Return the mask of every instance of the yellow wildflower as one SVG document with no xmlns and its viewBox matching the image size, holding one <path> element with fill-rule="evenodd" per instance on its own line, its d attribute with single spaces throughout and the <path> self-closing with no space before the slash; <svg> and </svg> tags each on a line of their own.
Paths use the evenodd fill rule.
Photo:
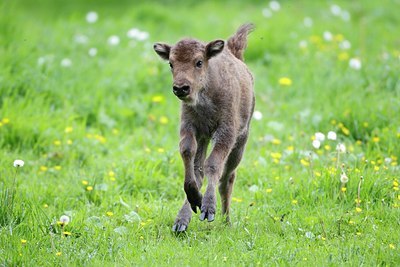
<svg viewBox="0 0 400 267">
<path fill-rule="evenodd" d="M 57 165 L 58 166 L 54 166 L 54 169 L 58 171 L 59 171 L 63 168 L 61 166 Z"/>
<path fill-rule="evenodd" d="M 324 145 L 324 148 L 326 151 L 330 151 L 331 150 L 331 146 L 329 145 Z"/>
<path fill-rule="evenodd" d="M 88 191 L 92 191 L 93 190 L 93 186 L 87 186 L 86 189 Z"/>
<path fill-rule="evenodd" d="M 275 138 L 272 140 L 272 144 L 277 145 L 281 144 L 281 140 Z"/>
<path fill-rule="evenodd" d="M 73 129 L 72 127 L 66 127 L 64 131 L 66 132 L 64 133 L 70 133 L 74 130 Z"/>
<path fill-rule="evenodd" d="M 11 121 L 7 118 L 3 118 L 1 122 L 4 124 L 4 125 L 9 123 Z"/>
<path fill-rule="evenodd" d="M 290 78 L 286 77 L 283 77 L 279 79 L 279 84 L 283 86 L 288 86 L 292 85 L 292 80 Z"/>
<path fill-rule="evenodd" d="M 44 204 L 43 206 L 44 208 L 48 208 L 49 207 L 48 204 Z"/>
<path fill-rule="evenodd" d="M 342 131 L 345 135 L 349 135 L 350 133 L 349 129 L 343 126 L 341 129 Z"/>
<path fill-rule="evenodd" d="M 68 139 L 67 142 L 68 145 L 70 145 L 74 142 L 70 139 Z"/>
<path fill-rule="evenodd" d="M 66 231 L 64 231 L 63 234 L 65 236 L 69 236 L 73 233 Z"/>
<path fill-rule="evenodd" d="M 167 117 L 165 116 L 161 116 L 159 120 L 160 123 L 163 124 L 168 124 L 169 121 Z"/>
<path fill-rule="evenodd" d="M 159 103 L 164 101 L 164 96 L 160 95 L 156 95 L 152 97 L 151 101 L 154 103 Z"/>
<path fill-rule="evenodd" d="M 396 248 L 394 244 L 389 244 L 389 248 L 391 249 L 395 249 Z"/>
<path fill-rule="evenodd" d="M 164 148 L 159 148 L 156 150 L 160 153 L 164 153 L 165 152 Z"/>
<path fill-rule="evenodd" d="M 343 61 L 347 61 L 349 58 L 349 54 L 346 52 L 341 52 L 340 54 L 339 52 L 338 59 L 338 60 Z"/>
<path fill-rule="evenodd" d="M 355 210 L 357 213 L 361 213 L 362 211 L 362 209 L 358 207 L 357 206 Z"/>
<path fill-rule="evenodd" d="M 23 239 L 21 239 L 21 244 L 24 245 L 27 243 L 27 240 Z"/>
<path fill-rule="evenodd" d="M 234 197 L 232 197 L 232 201 L 240 203 L 241 202 L 243 202 L 243 199 Z"/>
<path fill-rule="evenodd" d="M 373 137 L 372 140 L 374 143 L 378 143 L 380 140 L 380 138 L 378 137 Z"/>
<path fill-rule="evenodd" d="M 106 214 L 107 216 L 112 217 L 114 215 L 113 212 L 109 211 L 107 211 Z"/>
<path fill-rule="evenodd" d="M 114 135 L 118 135 L 119 134 L 119 130 L 114 128 L 113 130 L 112 128 L 112 134 Z"/>
<path fill-rule="evenodd" d="M 298 201 L 294 199 L 294 200 L 291 201 L 292 204 L 295 205 L 299 202 Z"/>
<path fill-rule="evenodd" d="M 56 146 L 60 146 L 61 145 L 61 141 L 60 140 L 56 140 L 52 143 Z"/>
<path fill-rule="evenodd" d="M 108 176 L 113 177 L 115 176 L 115 173 L 113 171 L 109 171 L 108 174 Z"/>
<path fill-rule="evenodd" d="M 285 149 L 289 151 L 294 151 L 294 146 L 289 146 Z"/>
<path fill-rule="evenodd" d="M 300 162 L 303 166 L 307 167 L 310 166 L 310 162 L 304 159 L 301 159 Z"/>
<path fill-rule="evenodd" d="M 398 181 L 396 180 L 393 181 L 393 186 L 396 187 L 400 186 L 399 185 Z"/>
<path fill-rule="evenodd" d="M 271 193 L 273 191 L 271 190 L 273 189 L 270 188 L 266 189 L 267 194 L 268 193 Z"/>
<path fill-rule="evenodd" d="M 90 183 L 88 181 L 84 180 L 83 180 L 80 182 L 84 185 L 88 185 Z"/>
<path fill-rule="evenodd" d="M 271 152 L 270 154 L 273 159 L 280 159 L 282 156 L 282 154 L 278 152 Z"/>
<path fill-rule="evenodd" d="M 57 256 L 61 256 L 63 254 L 61 252 L 57 252 L 56 255 Z"/>
<path fill-rule="evenodd" d="M 40 169 L 40 171 L 45 172 L 49 169 L 45 166 L 41 166 Z"/>
<path fill-rule="evenodd" d="M 346 192 L 347 190 L 347 188 L 346 187 L 342 187 L 341 190 L 342 192 Z"/>
</svg>

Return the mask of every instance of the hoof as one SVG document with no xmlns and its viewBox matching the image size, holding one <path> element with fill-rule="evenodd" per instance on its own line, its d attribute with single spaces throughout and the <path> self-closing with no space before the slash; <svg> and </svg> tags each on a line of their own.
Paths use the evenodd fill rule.
<svg viewBox="0 0 400 267">
<path fill-rule="evenodd" d="M 200 215 L 200 220 L 203 221 L 206 219 L 209 221 L 207 222 L 211 222 L 214 221 L 215 217 L 215 214 L 210 212 L 202 212 Z"/>
<path fill-rule="evenodd" d="M 186 231 L 187 229 L 187 225 L 183 224 L 174 224 L 172 228 L 172 231 L 177 233 L 181 233 Z"/>
</svg>

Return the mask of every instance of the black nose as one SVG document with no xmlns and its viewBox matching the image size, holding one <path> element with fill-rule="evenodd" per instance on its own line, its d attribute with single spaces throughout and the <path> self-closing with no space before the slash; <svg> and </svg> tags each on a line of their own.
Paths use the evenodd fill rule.
<svg viewBox="0 0 400 267">
<path fill-rule="evenodd" d="M 190 86 L 186 85 L 182 86 L 178 86 L 174 85 L 173 88 L 173 92 L 176 96 L 182 98 L 180 97 L 184 97 L 188 95 L 189 95 L 190 91 Z"/>
</svg>

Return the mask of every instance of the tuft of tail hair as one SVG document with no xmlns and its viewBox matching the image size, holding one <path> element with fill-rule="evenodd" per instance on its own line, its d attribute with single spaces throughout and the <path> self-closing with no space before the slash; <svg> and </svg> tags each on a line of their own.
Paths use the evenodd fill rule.
<svg viewBox="0 0 400 267">
<path fill-rule="evenodd" d="M 228 48 L 234 56 L 242 61 L 244 61 L 243 55 L 245 50 L 247 46 L 247 38 L 248 34 L 254 30 L 254 25 L 251 23 L 247 23 L 240 26 L 235 34 L 228 39 L 227 44 Z"/>
</svg>

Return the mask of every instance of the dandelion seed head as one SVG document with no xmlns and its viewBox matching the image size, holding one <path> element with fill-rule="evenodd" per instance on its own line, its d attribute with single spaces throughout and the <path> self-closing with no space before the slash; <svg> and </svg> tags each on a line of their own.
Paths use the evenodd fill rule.
<svg viewBox="0 0 400 267">
<path fill-rule="evenodd" d="M 271 10 L 268 8 L 264 8 L 262 11 L 262 15 L 267 18 L 273 17 L 271 16 L 273 15 Z"/>
<path fill-rule="evenodd" d="M 354 69 L 355 70 L 360 70 L 362 66 L 362 64 L 360 60 L 361 59 L 356 58 L 352 58 L 349 60 L 349 64 L 350 68 Z"/>
<path fill-rule="evenodd" d="M 72 63 L 71 59 L 67 58 L 63 58 L 65 59 L 62 59 L 60 65 L 63 67 L 68 68 L 72 66 Z"/>
<path fill-rule="evenodd" d="M 345 173 L 342 173 L 340 177 L 340 179 L 341 183 L 345 184 L 346 183 L 350 180 L 349 179 Z"/>
<path fill-rule="evenodd" d="M 339 43 L 339 48 L 343 50 L 347 50 L 351 48 L 351 44 L 350 41 L 346 40 L 343 40 L 343 41 Z"/>
<path fill-rule="evenodd" d="M 87 13 L 86 16 L 86 21 L 89 23 L 94 23 L 98 20 L 98 16 L 97 12 L 93 11 L 91 11 Z"/>
<path fill-rule="evenodd" d="M 340 17 L 345 21 L 349 21 L 351 17 L 349 12 L 345 10 L 341 12 Z"/>
<path fill-rule="evenodd" d="M 59 220 L 63 225 L 67 225 L 70 221 L 70 218 L 66 215 L 62 215 Z"/>
<path fill-rule="evenodd" d="M 97 48 L 90 48 L 88 51 L 89 56 L 93 57 L 96 56 L 98 51 Z"/>
<path fill-rule="evenodd" d="M 345 153 L 346 151 L 346 147 L 343 143 L 339 143 L 336 147 L 336 150 L 341 153 Z"/>
<path fill-rule="evenodd" d="M 314 140 L 312 141 L 312 145 L 315 149 L 319 149 L 321 145 L 321 142 L 318 140 Z"/>
<path fill-rule="evenodd" d="M 15 160 L 13 164 L 14 167 L 23 167 L 24 165 L 24 161 L 22 160 Z"/>
<path fill-rule="evenodd" d="M 260 120 L 261 120 L 263 116 L 261 112 L 257 110 L 255 112 L 254 110 L 253 117 L 254 119 L 259 121 Z"/>
<path fill-rule="evenodd" d="M 281 7 L 279 2 L 277 1 L 271 1 L 269 4 L 269 6 L 271 10 L 276 12 L 280 10 Z"/>
<path fill-rule="evenodd" d="M 308 28 L 313 26 L 313 21 L 310 17 L 306 17 L 303 19 L 303 23 L 305 27 L 309 27 Z"/>
<path fill-rule="evenodd" d="M 323 34 L 323 37 L 325 41 L 329 41 L 328 42 L 333 40 L 333 36 L 331 32 L 327 31 L 326 30 Z"/>
<path fill-rule="evenodd" d="M 337 135 L 336 132 L 332 131 L 329 131 L 327 135 L 327 139 L 330 140 L 335 140 L 337 139 Z"/>
<path fill-rule="evenodd" d="M 331 5 L 330 9 L 331 13 L 335 16 L 340 16 L 342 11 L 341 7 L 340 6 L 333 4 L 335 5 Z"/>
<path fill-rule="evenodd" d="M 117 46 L 120 42 L 120 38 L 117 36 L 115 35 L 113 35 L 109 37 L 107 42 L 108 42 L 109 45 L 113 46 Z"/>
<path fill-rule="evenodd" d="M 320 132 L 316 132 L 315 135 L 315 140 L 321 141 L 321 142 L 325 140 L 325 136 L 324 134 Z"/>
</svg>

